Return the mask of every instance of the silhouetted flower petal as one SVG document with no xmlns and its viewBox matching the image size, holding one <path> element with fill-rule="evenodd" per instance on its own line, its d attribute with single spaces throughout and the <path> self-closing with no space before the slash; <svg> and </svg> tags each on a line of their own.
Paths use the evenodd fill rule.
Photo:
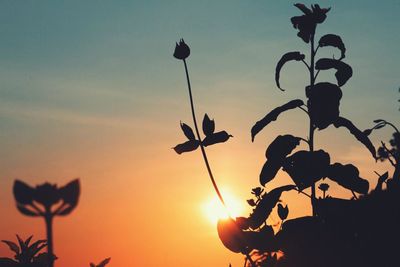
<svg viewBox="0 0 400 267">
<path fill-rule="evenodd" d="M 183 132 L 186 137 L 190 140 L 194 140 L 196 139 L 193 131 L 191 127 L 186 124 L 181 122 L 180 125 Z"/>
<path fill-rule="evenodd" d="M 339 116 L 339 110 L 340 100 L 342 96 L 342 92 L 340 88 L 336 85 L 326 82 L 321 82 L 323 83 L 318 83 L 313 86 L 306 86 L 306 96 L 309 98 L 307 103 L 311 120 L 314 126 L 320 129 L 324 129 L 337 120 Z"/>
<path fill-rule="evenodd" d="M 295 4 L 295 6 L 301 10 L 305 15 L 292 17 L 291 20 L 293 27 L 299 30 L 298 35 L 304 42 L 309 43 L 310 39 L 315 33 L 316 25 L 322 23 L 326 18 L 326 14 L 331 8 L 320 8 L 319 4 L 311 5 L 311 10 L 303 4 Z"/>
<path fill-rule="evenodd" d="M 59 189 L 61 198 L 63 199 L 64 203 L 68 204 L 72 206 L 76 206 L 77 205 L 80 193 L 80 184 L 78 179 L 75 179 Z"/>
<path fill-rule="evenodd" d="M 318 188 L 322 191 L 325 192 L 329 189 L 329 185 L 325 183 L 321 183 Z"/>
<path fill-rule="evenodd" d="M 34 196 L 34 191 L 36 190 L 25 183 L 19 180 L 16 180 L 14 183 L 13 189 L 13 193 L 17 203 L 24 204 L 22 205 L 30 204 L 33 202 Z"/>
<path fill-rule="evenodd" d="M 211 135 L 214 133 L 215 129 L 215 121 L 210 119 L 207 114 L 205 114 L 203 119 L 202 126 L 203 132 L 206 136 Z"/>
<path fill-rule="evenodd" d="M 44 183 L 44 184 L 36 186 L 36 188 L 34 194 L 34 200 L 39 203 L 46 207 L 49 207 L 59 202 L 61 199 L 60 193 L 57 187 L 57 185 L 48 183 Z"/>
<path fill-rule="evenodd" d="M 183 60 L 187 58 L 190 54 L 190 50 L 189 46 L 185 43 L 183 39 L 181 39 L 178 44 L 177 42 L 176 45 L 175 50 L 173 56 L 178 59 Z"/>
<path fill-rule="evenodd" d="M 287 204 L 284 208 L 283 205 L 279 203 L 278 206 L 278 215 L 282 221 L 286 220 L 288 216 L 289 210 Z"/>
</svg>

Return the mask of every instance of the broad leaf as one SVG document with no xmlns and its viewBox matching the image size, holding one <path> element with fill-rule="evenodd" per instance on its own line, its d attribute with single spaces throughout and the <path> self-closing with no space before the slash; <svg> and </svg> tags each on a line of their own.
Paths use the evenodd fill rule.
<svg viewBox="0 0 400 267">
<path fill-rule="evenodd" d="M 256 204 L 254 200 L 255 199 L 248 199 L 247 202 L 249 205 L 253 207 L 257 205 Z"/>
<path fill-rule="evenodd" d="M 345 56 L 346 49 L 344 44 L 340 36 L 333 34 L 327 34 L 323 36 L 322 36 L 319 41 L 319 45 L 320 47 L 331 46 L 340 49 L 341 53 L 341 57 L 338 59 L 341 60 L 346 57 Z"/>
<path fill-rule="evenodd" d="M 344 85 L 352 75 L 353 73 L 352 68 L 347 64 L 339 60 L 332 59 L 328 58 L 324 58 L 320 59 L 316 62 L 315 67 L 318 70 L 326 70 L 334 68 L 336 71 L 335 76 L 340 87 Z"/>
<path fill-rule="evenodd" d="M 257 121 L 251 130 L 252 141 L 254 141 L 255 136 L 265 127 L 270 123 L 273 121 L 275 121 L 280 114 L 285 111 L 293 109 L 301 106 L 305 104 L 304 103 L 301 99 L 297 99 L 289 102 L 281 106 L 274 109 L 270 112 L 263 118 L 259 121 Z"/>
<path fill-rule="evenodd" d="M 181 154 L 185 152 L 189 152 L 195 150 L 199 147 L 200 143 L 198 140 L 190 140 L 184 143 L 180 144 L 179 144 L 172 149 L 174 149 L 176 153 Z"/>
<path fill-rule="evenodd" d="M 329 154 L 322 150 L 316 151 L 299 151 L 288 157 L 283 165 L 283 170 L 287 172 L 295 183 L 299 190 L 302 190 L 309 187 L 316 182 L 322 178 L 326 176 L 327 170 L 330 164 L 330 159 Z"/>
<path fill-rule="evenodd" d="M 217 224 L 217 227 L 218 235 L 224 246 L 233 252 L 237 253 L 244 252 L 246 249 L 246 245 L 244 233 L 242 231 L 237 225 L 235 221 L 233 219 L 229 218 L 230 219 L 220 219 Z"/>
<path fill-rule="evenodd" d="M 202 144 L 205 146 L 213 145 L 213 144 L 226 142 L 230 137 L 234 137 L 225 131 L 220 131 L 220 132 L 209 134 L 211 135 L 208 135 L 203 139 Z"/>
<path fill-rule="evenodd" d="M 79 179 L 75 179 L 66 185 L 62 187 L 59 189 L 60 195 L 64 202 L 65 203 L 69 204 L 72 206 L 76 206 L 78 202 L 80 193 L 80 184 Z"/>
<path fill-rule="evenodd" d="M 191 127 L 186 124 L 181 122 L 181 124 L 180 125 L 182 130 L 186 137 L 190 140 L 194 140 L 196 139 L 193 131 L 191 128 Z"/>
<path fill-rule="evenodd" d="M 352 135 L 356 137 L 356 139 L 366 146 L 367 148 L 375 159 L 376 159 L 376 150 L 374 146 L 366 134 L 360 130 L 349 120 L 345 118 L 341 117 L 340 117 L 333 123 L 336 128 L 340 127 L 344 127 L 348 129 Z"/>
<path fill-rule="evenodd" d="M 215 130 L 215 121 L 210 119 L 206 113 L 203 119 L 202 125 L 203 131 L 206 136 L 213 134 Z"/>
<path fill-rule="evenodd" d="M 280 135 L 270 144 L 266 151 L 266 155 L 267 159 L 266 163 L 264 165 L 260 174 L 260 182 L 263 186 L 274 178 L 281 167 L 287 156 L 298 146 L 300 142 L 300 138 L 289 135 Z"/>
<path fill-rule="evenodd" d="M 369 182 L 366 180 L 359 177 L 359 170 L 355 166 L 351 164 L 343 165 L 339 163 L 335 163 L 329 167 L 327 175 L 328 178 L 336 182 L 347 189 L 363 194 L 367 194 L 369 189 Z"/>
<path fill-rule="evenodd" d="M 34 196 L 35 189 L 31 187 L 25 183 L 19 180 L 14 181 L 13 192 L 15 198 L 18 203 L 23 204 L 31 204 L 33 200 Z"/>
<path fill-rule="evenodd" d="M 279 81 L 280 77 L 280 73 L 281 69 L 286 62 L 295 60 L 296 61 L 304 60 L 305 56 L 304 54 L 300 54 L 302 53 L 295 51 L 297 52 L 289 52 L 283 55 L 281 58 L 278 62 L 276 67 L 275 78 L 276 83 L 277 87 L 281 90 L 283 91 L 285 90 L 280 87 L 280 83 Z"/>
<path fill-rule="evenodd" d="M 284 208 L 283 205 L 279 203 L 278 206 L 278 215 L 282 221 L 286 220 L 288 216 L 289 210 L 287 204 Z"/>
<path fill-rule="evenodd" d="M 279 200 L 281 195 L 284 191 L 290 191 L 296 187 L 293 185 L 289 185 L 276 188 L 267 193 L 264 194 L 259 202 L 256 207 L 247 219 L 242 219 L 241 223 L 241 227 L 245 227 L 243 229 L 251 228 L 252 229 L 256 229 L 260 227 L 265 221 L 269 216 L 273 208 L 275 207 Z"/>
</svg>

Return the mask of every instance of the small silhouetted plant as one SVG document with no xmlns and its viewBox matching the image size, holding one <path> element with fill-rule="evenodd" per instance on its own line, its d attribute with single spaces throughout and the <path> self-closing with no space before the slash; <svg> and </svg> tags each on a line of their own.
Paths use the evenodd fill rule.
<svg viewBox="0 0 400 267">
<path fill-rule="evenodd" d="M 46 225 L 48 255 L 48 266 L 53 267 L 54 265 L 53 232 L 52 228 L 54 216 L 65 216 L 71 213 L 73 209 L 77 206 L 80 192 L 80 187 L 79 180 L 77 179 L 64 186 L 59 188 L 54 184 L 46 183 L 33 187 L 30 186 L 20 180 L 16 180 L 14 184 L 13 191 L 18 210 L 24 215 L 34 217 L 43 217 Z"/>
<path fill-rule="evenodd" d="M 6 240 L 1 241 L 8 246 L 11 251 L 15 253 L 14 258 L 0 258 L 0 266 L 3 267 L 48 267 L 48 256 L 46 252 L 39 253 L 47 246 L 47 240 L 38 240 L 31 243 L 33 235 L 25 240 L 23 240 L 17 235 L 18 244 L 14 242 Z"/>
<path fill-rule="evenodd" d="M 111 258 L 107 258 L 105 259 L 98 264 L 90 263 L 90 267 L 104 267 L 110 262 Z"/>
</svg>

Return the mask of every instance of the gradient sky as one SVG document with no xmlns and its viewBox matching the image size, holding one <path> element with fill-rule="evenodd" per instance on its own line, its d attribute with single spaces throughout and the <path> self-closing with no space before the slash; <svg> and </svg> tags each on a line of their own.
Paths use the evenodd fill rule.
<svg viewBox="0 0 400 267">
<path fill-rule="evenodd" d="M 254 143 L 250 143 L 250 127 L 271 109 L 294 98 L 302 97 L 307 80 L 304 65 L 294 63 L 283 68 L 281 75 L 281 85 L 288 90 L 284 93 L 276 89 L 274 82 L 275 64 L 283 53 L 297 50 L 308 52 L 308 47 L 297 37 L 289 18 L 301 14 L 289 1 L 255 0 L 93 1 L 7 0 L 0 3 L 0 213 L 0 239 L 13 240 L 15 232 L 25 237 L 31 234 L 44 239 L 44 222 L 26 217 L 17 212 L 11 190 L 14 179 L 19 178 L 33 185 L 47 181 L 62 185 L 76 177 L 81 177 L 82 193 L 79 205 L 70 216 L 55 220 L 55 251 L 58 257 L 56 267 L 87 266 L 89 261 L 99 261 L 106 257 L 112 256 L 111 266 L 229 266 L 242 266 L 242 256 L 230 252 L 219 242 L 215 226 L 207 220 L 200 207 L 214 195 L 199 151 L 179 156 L 169 149 L 185 139 L 179 127 L 179 120 L 192 124 L 182 63 L 172 57 L 175 42 L 183 36 L 193 52 L 188 61 L 199 119 L 206 112 L 215 119 L 217 129 L 226 130 L 235 136 L 229 142 L 209 148 L 208 152 L 218 183 L 245 204 L 252 187 L 258 186 L 258 175 L 264 161 L 265 148 L 278 134 L 289 133 L 306 136 L 307 121 L 302 112 L 289 112 L 261 133 Z M 399 124 L 398 108 L 400 21 L 400 0 L 370 1 L 337 0 L 319 2 L 322 7 L 331 6 L 327 21 L 319 28 L 317 34 L 334 33 L 341 35 L 347 47 L 346 62 L 353 66 L 354 76 L 343 88 L 341 115 L 351 119 L 362 129 L 370 127 L 373 119 L 382 118 Z M 316 135 L 316 146 L 330 151 L 335 161 L 357 164 L 363 177 L 375 183 L 373 171 L 383 171 L 388 166 L 371 160 L 366 149 L 344 130 L 331 127 Z M 289 205 L 291 217 L 306 215 L 310 210 L 307 200 L 295 193 L 287 193 L 282 196 Z M 388 140 L 392 132 L 384 130 L 372 136 L 373 141 Z M 283 173 L 268 188 L 290 181 Z M 336 196 L 350 196 L 332 184 L 331 193 Z M 320 55 L 332 56 L 336 50 L 326 48 Z M 334 81 L 333 71 L 318 77 Z M 0 244 L 0 255 L 10 255 L 5 246 Z"/>
</svg>

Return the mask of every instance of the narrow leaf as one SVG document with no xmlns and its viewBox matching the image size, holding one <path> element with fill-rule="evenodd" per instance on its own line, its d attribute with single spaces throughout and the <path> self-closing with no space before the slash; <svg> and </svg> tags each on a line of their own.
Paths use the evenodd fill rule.
<svg viewBox="0 0 400 267">
<path fill-rule="evenodd" d="M 214 133 L 215 129 L 215 121 L 210 119 L 206 113 L 203 119 L 202 125 L 203 131 L 206 136 L 208 136 Z"/>
<path fill-rule="evenodd" d="M 259 121 L 257 121 L 251 130 L 252 141 L 254 141 L 255 136 L 265 127 L 270 123 L 273 121 L 275 121 L 280 114 L 285 111 L 293 109 L 301 106 L 305 104 L 304 103 L 301 99 L 297 99 L 289 102 L 281 106 L 274 109 L 270 112 L 263 118 Z"/>
<path fill-rule="evenodd" d="M 11 241 L 3 240 L 2 241 L 2 242 L 8 245 L 11 251 L 15 252 L 16 255 L 19 254 L 20 250 L 19 252 L 19 248 L 18 245 Z"/>
<path fill-rule="evenodd" d="M 366 180 L 359 177 L 359 170 L 355 166 L 351 164 L 343 165 L 339 163 L 335 163 L 329 167 L 327 177 L 331 180 L 336 182 L 347 189 L 363 194 L 367 194 L 369 189 L 369 182 Z"/>
<path fill-rule="evenodd" d="M 64 216 L 68 215 L 75 209 L 76 205 L 68 205 L 67 207 L 61 210 L 56 214 L 60 216 Z"/>
<path fill-rule="evenodd" d="M 341 117 L 339 117 L 334 123 L 335 128 L 343 127 L 347 128 L 354 137 L 363 144 L 365 145 L 370 152 L 374 158 L 375 160 L 376 158 L 376 150 L 374 146 L 366 134 L 365 134 L 360 130 L 349 120 L 345 118 Z"/>
<path fill-rule="evenodd" d="M 330 46 L 338 48 L 341 52 L 341 57 L 338 59 L 341 60 L 346 57 L 345 56 L 346 49 L 344 44 L 340 36 L 333 34 L 327 34 L 323 36 L 322 36 L 319 41 L 319 46 L 321 47 Z"/>
<path fill-rule="evenodd" d="M 201 143 L 197 140 L 190 140 L 184 143 L 180 144 L 179 144 L 172 149 L 174 149 L 176 153 L 181 154 L 185 152 L 189 152 L 197 149 L 200 144 Z"/>
<path fill-rule="evenodd" d="M 295 60 L 297 61 L 304 60 L 305 56 L 306 55 L 299 53 L 301 52 L 295 51 L 297 52 L 289 52 L 283 55 L 277 64 L 275 74 L 275 79 L 277 87 L 281 90 L 283 91 L 285 90 L 280 87 L 280 83 L 279 81 L 280 77 L 280 73 L 281 69 L 286 62 Z"/>
<path fill-rule="evenodd" d="M 206 136 L 202 142 L 203 145 L 206 146 L 213 145 L 213 144 L 226 142 L 230 137 L 234 137 L 225 131 L 220 131 L 220 132 L 209 134 L 211 135 Z"/>
<path fill-rule="evenodd" d="M 110 262 L 111 258 L 107 258 L 105 259 L 100 263 L 99 263 L 97 267 L 104 267 L 105 266 Z"/>
<path fill-rule="evenodd" d="M 181 122 L 180 125 L 182 130 L 186 137 L 190 140 L 194 140 L 196 139 L 193 131 L 190 126 L 189 126 L 186 124 Z"/>
<path fill-rule="evenodd" d="M 324 58 L 320 59 L 316 62 L 315 67 L 318 70 L 327 70 L 332 68 L 336 69 L 335 77 L 336 77 L 338 84 L 340 87 L 344 85 L 352 75 L 353 73 L 352 68 L 347 64 L 339 60 L 332 59 L 328 58 Z"/>
<path fill-rule="evenodd" d="M 17 203 L 17 209 L 23 214 L 27 216 L 35 217 L 40 215 L 37 212 L 27 208 L 26 206 L 22 205 Z"/>
</svg>

